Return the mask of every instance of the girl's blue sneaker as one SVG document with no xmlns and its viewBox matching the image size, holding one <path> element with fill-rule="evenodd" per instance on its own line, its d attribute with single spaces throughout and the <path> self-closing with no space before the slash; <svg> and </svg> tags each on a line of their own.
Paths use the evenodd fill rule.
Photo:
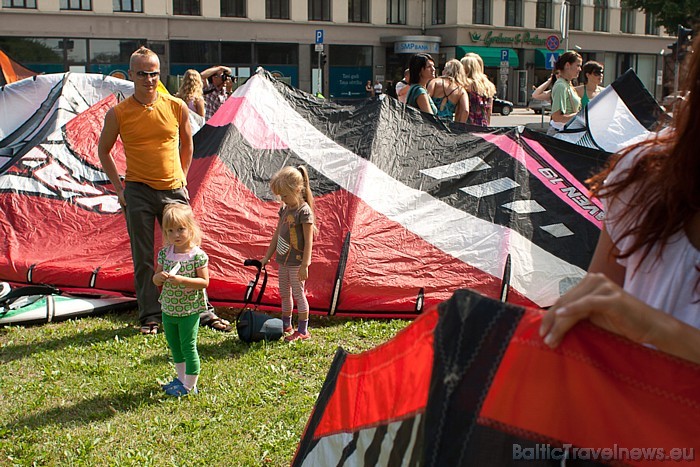
<svg viewBox="0 0 700 467">
<path fill-rule="evenodd" d="M 165 394 L 176 397 L 181 397 L 191 395 L 195 395 L 199 393 L 196 387 L 189 391 L 181 384 L 175 385 L 165 389 Z"/>
<path fill-rule="evenodd" d="M 168 383 L 160 385 L 162 389 L 167 391 L 168 388 L 179 385 L 183 385 L 182 381 L 175 377 L 173 380 Z"/>
</svg>

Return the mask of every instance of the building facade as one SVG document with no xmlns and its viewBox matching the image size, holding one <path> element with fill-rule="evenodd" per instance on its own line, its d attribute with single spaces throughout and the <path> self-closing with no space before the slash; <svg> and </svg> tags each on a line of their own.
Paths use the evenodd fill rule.
<svg viewBox="0 0 700 467">
<path fill-rule="evenodd" d="M 478 52 L 484 59 L 489 74 L 501 96 L 525 106 L 533 85 L 542 82 L 551 74 L 550 63 L 567 48 L 579 50 L 585 60 L 593 59 L 605 64 L 605 85 L 631 67 L 656 99 L 663 97 L 663 53 L 670 40 L 644 13 L 623 7 L 621 0 L 55 0 L 3 0 L 0 9 L 0 49 L 30 69 L 41 72 L 81 71 L 126 76 L 129 56 L 142 43 L 160 54 L 163 74 L 180 75 L 189 67 L 201 71 L 212 65 L 229 65 L 242 83 L 259 65 L 300 89 L 338 99 L 365 97 L 366 81 L 400 81 L 409 56 L 421 50 L 432 54 L 440 65 L 450 58 L 459 58 L 468 52 Z"/>
</svg>

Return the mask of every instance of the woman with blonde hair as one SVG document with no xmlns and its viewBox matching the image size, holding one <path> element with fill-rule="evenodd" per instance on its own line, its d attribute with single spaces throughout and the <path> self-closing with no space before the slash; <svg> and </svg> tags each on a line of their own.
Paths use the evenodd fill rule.
<svg viewBox="0 0 700 467">
<path fill-rule="evenodd" d="M 427 86 L 428 92 L 434 103 L 437 109 L 437 116 L 445 120 L 466 123 L 469 113 L 469 101 L 468 94 L 466 90 L 466 79 L 463 66 L 457 59 L 451 59 L 446 64 L 441 76 L 430 81 Z"/>
<path fill-rule="evenodd" d="M 490 122 L 493 99 L 496 93 L 495 85 L 490 81 L 484 71 L 484 66 L 483 61 L 479 55 L 474 53 L 467 53 L 461 60 L 466 76 L 466 86 L 469 96 L 469 114 L 467 123 L 479 126 L 488 126 Z"/>
<path fill-rule="evenodd" d="M 190 110 L 203 117 L 205 116 L 205 105 L 203 97 L 203 87 L 201 75 L 195 69 L 190 69 L 186 71 L 177 93 L 176 96 L 184 101 Z"/>
</svg>

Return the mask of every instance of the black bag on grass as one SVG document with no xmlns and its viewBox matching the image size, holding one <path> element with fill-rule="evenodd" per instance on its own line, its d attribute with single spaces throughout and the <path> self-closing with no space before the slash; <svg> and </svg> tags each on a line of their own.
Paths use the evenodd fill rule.
<svg viewBox="0 0 700 467">
<path fill-rule="evenodd" d="M 248 259 L 243 264 L 247 266 L 257 266 L 256 278 L 250 282 L 246 289 L 243 308 L 236 317 L 236 327 L 239 338 L 243 341 L 249 343 L 265 340 L 270 341 L 279 340 L 283 335 L 283 324 L 281 319 L 272 317 L 264 313 L 258 312 L 257 308 L 261 301 L 265 290 L 268 277 L 266 270 L 258 260 Z M 249 307 L 255 289 L 259 280 L 262 271 L 264 276 L 259 293 L 253 308 Z"/>
</svg>

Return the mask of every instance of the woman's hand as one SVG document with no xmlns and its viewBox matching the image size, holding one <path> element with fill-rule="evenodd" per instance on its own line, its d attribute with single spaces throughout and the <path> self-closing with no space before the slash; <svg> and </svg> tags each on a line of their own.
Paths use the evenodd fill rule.
<svg viewBox="0 0 700 467">
<path fill-rule="evenodd" d="M 560 298 L 543 316 L 540 333 L 547 345 L 554 348 L 559 345 L 567 332 L 579 321 L 587 319 L 598 326 L 639 343 L 649 343 L 653 340 L 659 312 L 626 292 L 618 285 L 601 273 L 588 273 L 580 283 Z"/>
<path fill-rule="evenodd" d="M 579 284 L 564 295 L 543 316 L 540 332 L 545 344 L 553 348 L 559 345 L 567 332 L 578 322 L 587 318 L 595 325 L 639 343 L 652 345 L 659 350 L 688 360 L 700 364 L 700 330 L 677 319 L 663 311 L 655 309 L 626 292 L 616 283 L 600 273 L 589 273 Z"/>
</svg>

